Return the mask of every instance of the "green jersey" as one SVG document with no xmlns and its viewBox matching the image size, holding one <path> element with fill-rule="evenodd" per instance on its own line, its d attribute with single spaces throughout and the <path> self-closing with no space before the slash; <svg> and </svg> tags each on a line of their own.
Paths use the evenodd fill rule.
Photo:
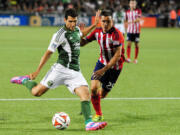
<svg viewBox="0 0 180 135">
<path fill-rule="evenodd" d="M 118 11 L 120 12 L 114 12 L 113 16 L 113 20 L 114 20 L 116 24 L 124 24 L 125 17 L 125 13 L 122 11 Z"/>
<path fill-rule="evenodd" d="M 74 31 L 67 29 L 64 25 L 60 30 L 53 35 L 52 39 L 48 48 L 49 51 L 55 52 L 57 49 L 59 54 L 58 58 L 57 63 L 59 63 L 64 66 L 70 69 L 72 69 L 76 71 L 79 71 L 80 69 L 79 61 L 80 49 L 80 42 L 82 34 L 78 26 L 77 28 L 77 25 Z"/>
</svg>

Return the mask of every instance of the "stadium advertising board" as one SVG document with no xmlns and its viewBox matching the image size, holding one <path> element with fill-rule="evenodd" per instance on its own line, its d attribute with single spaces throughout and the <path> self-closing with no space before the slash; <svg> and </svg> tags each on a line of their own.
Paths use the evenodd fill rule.
<svg viewBox="0 0 180 135">
<path fill-rule="evenodd" d="M 180 26 L 180 16 L 178 16 L 178 26 Z"/>
<path fill-rule="evenodd" d="M 154 28 L 157 26 L 157 21 L 156 17 L 142 17 L 140 22 L 141 26 L 141 27 L 145 27 Z M 92 23 L 94 23 L 95 19 L 95 18 L 93 15 L 91 22 Z M 100 23 L 99 26 L 101 25 Z"/>
<path fill-rule="evenodd" d="M 33 26 L 60 26 L 64 25 L 64 16 L 54 15 L 43 15 L 41 16 L 31 16 L 30 19 L 30 25 Z M 78 20 L 79 18 L 79 22 L 81 22 L 85 23 L 86 26 L 89 26 L 91 23 L 91 18 L 89 17 L 79 17 Z"/>
<path fill-rule="evenodd" d="M 24 26 L 29 25 L 29 16 L 21 15 L 0 15 L 0 26 Z"/>
<path fill-rule="evenodd" d="M 157 25 L 157 21 L 156 17 L 142 17 L 140 23 L 141 27 L 151 28 L 155 28 Z"/>
</svg>

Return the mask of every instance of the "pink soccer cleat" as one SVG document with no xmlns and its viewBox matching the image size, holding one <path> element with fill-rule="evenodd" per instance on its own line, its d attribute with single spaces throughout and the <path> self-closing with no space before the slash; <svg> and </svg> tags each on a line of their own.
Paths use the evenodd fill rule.
<svg viewBox="0 0 180 135">
<path fill-rule="evenodd" d="M 107 122 L 89 122 L 86 126 L 86 131 L 93 131 L 97 130 L 102 129 L 107 125 Z"/>
<path fill-rule="evenodd" d="M 11 83 L 22 84 L 23 81 L 26 80 L 30 80 L 30 76 L 28 75 L 24 75 L 26 76 L 18 76 L 14 77 L 11 79 Z"/>
</svg>

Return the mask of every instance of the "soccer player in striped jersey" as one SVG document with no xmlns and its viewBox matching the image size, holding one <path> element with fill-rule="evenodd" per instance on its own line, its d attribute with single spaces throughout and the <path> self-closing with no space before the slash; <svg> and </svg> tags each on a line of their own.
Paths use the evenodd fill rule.
<svg viewBox="0 0 180 135">
<path fill-rule="evenodd" d="M 65 24 L 59 31 L 54 34 L 47 50 L 41 59 L 40 63 L 36 71 L 30 74 L 31 75 L 21 76 L 15 77 L 11 79 L 11 83 L 21 84 L 27 87 L 34 96 L 40 96 L 49 90 L 57 87 L 60 85 L 66 85 L 70 92 L 79 96 L 80 97 L 81 105 L 81 109 L 85 119 L 85 129 L 88 130 L 96 130 L 104 128 L 107 124 L 106 122 L 93 122 L 91 117 L 90 102 L 90 96 L 88 88 L 88 84 L 82 74 L 80 70 L 79 60 L 80 50 L 80 44 L 81 36 L 85 36 L 94 28 L 95 28 L 99 21 L 100 10 L 96 13 L 95 24 L 91 25 L 92 26 L 88 27 L 81 32 L 79 28 L 79 27 L 76 26 L 77 22 L 77 12 L 73 9 L 68 9 L 65 13 L 65 19 L 64 17 Z M 59 55 L 57 62 L 54 64 L 39 84 L 32 80 L 36 78 L 44 65 L 50 57 L 56 50 L 58 51 Z"/>
<path fill-rule="evenodd" d="M 83 46 L 90 42 L 96 39 L 98 43 L 100 48 L 100 56 L 97 62 L 95 67 L 94 72 L 91 78 L 91 101 L 96 112 L 96 114 L 93 118 L 93 121 L 100 121 L 104 119 L 103 116 L 101 109 L 101 104 L 100 102 L 101 98 L 105 98 L 112 88 L 116 82 L 118 78 L 123 67 L 123 63 L 125 59 L 124 56 L 124 39 L 123 35 L 118 29 L 113 26 L 113 22 L 112 13 L 108 10 L 103 10 L 101 13 L 101 28 L 97 28 L 85 38 L 81 40 L 81 46 Z"/>
<path fill-rule="evenodd" d="M 135 52 L 134 61 L 132 62 L 136 63 L 138 62 L 137 58 L 138 58 L 139 49 L 139 45 L 140 31 L 140 22 L 141 14 L 141 10 L 136 8 L 137 3 L 136 0 L 130 0 L 129 4 L 130 8 L 130 9 L 126 11 L 125 20 L 125 24 L 126 22 L 128 26 L 127 27 L 127 57 L 126 62 L 130 63 L 131 61 L 130 57 L 131 51 L 131 43 L 134 42 L 135 46 Z"/>
</svg>

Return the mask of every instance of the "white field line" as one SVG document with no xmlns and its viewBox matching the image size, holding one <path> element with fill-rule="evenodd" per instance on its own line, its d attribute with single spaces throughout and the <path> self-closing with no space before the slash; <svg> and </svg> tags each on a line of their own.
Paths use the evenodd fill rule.
<svg viewBox="0 0 180 135">
<path fill-rule="evenodd" d="M 15 98 L 13 99 L 0 99 L 0 101 L 55 101 L 62 100 L 60 101 L 70 100 L 68 101 L 72 100 L 70 101 L 75 100 L 79 100 L 79 98 Z M 122 98 L 124 97 L 120 98 L 106 98 L 102 100 L 180 100 L 180 97 L 133 97 L 135 98 L 126 97 Z"/>
</svg>

